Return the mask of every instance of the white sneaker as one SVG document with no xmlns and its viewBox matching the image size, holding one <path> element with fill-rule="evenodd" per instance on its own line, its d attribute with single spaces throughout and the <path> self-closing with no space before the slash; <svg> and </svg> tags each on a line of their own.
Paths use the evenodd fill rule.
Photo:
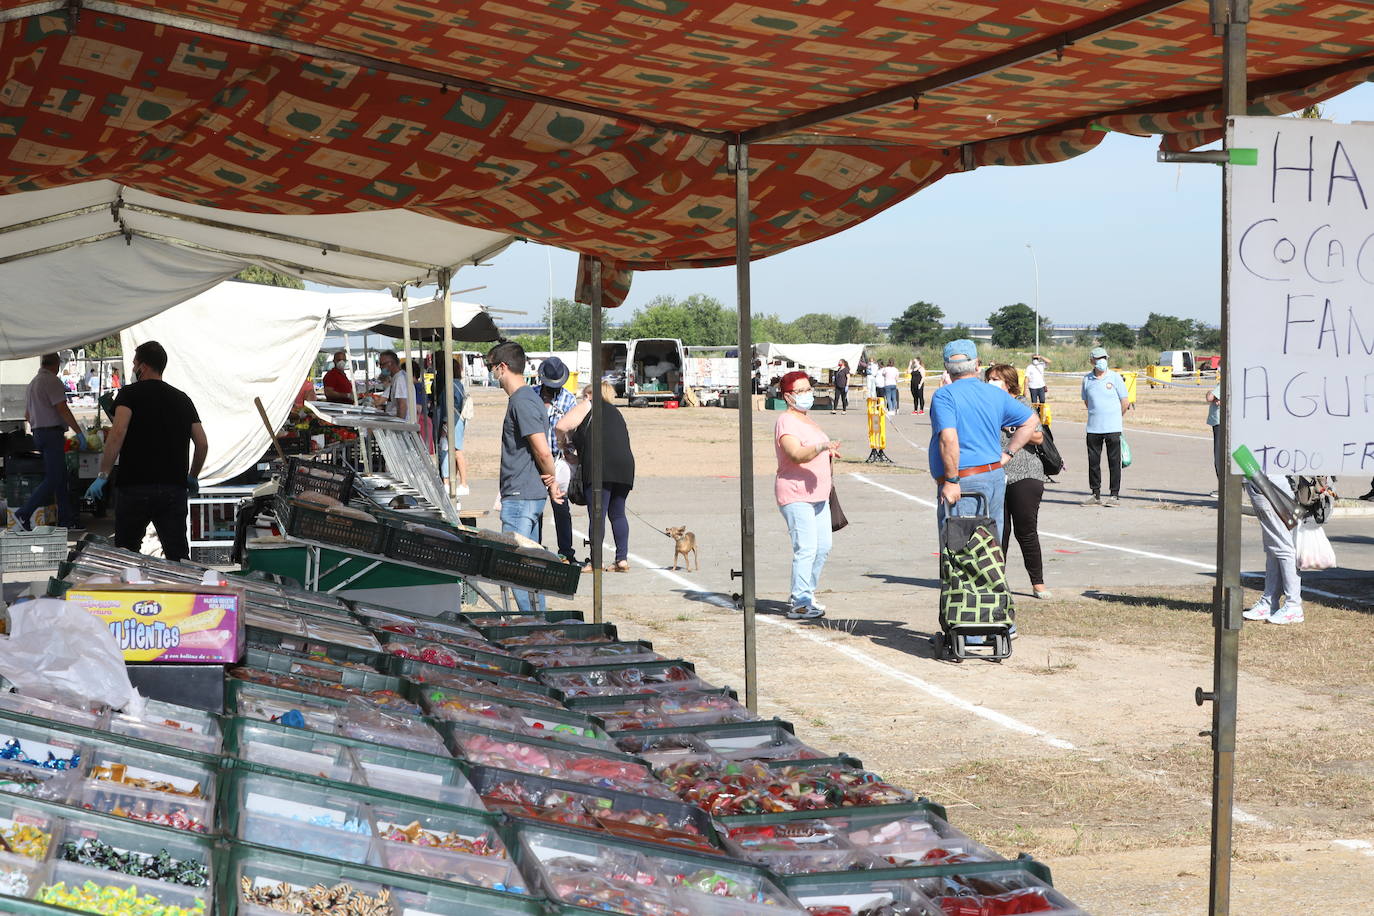
<svg viewBox="0 0 1374 916">
<path fill-rule="evenodd" d="M 1301 623 L 1305 621 L 1302 606 L 1286 601 L 1279 609 L 1267 618 L 1267 622 L 1281 625 Z"/>
<path fill-rule="evenodd" d="M 465 496 L 470 494 L 470 486 L 459 484 L 456 488 L 455 492 L 457 496 Z"/>
<path fill-rule="evenodd" d="M 826 605 L 814 600 L 810 601 L 810 606 L 822 612 L 824 612 L 828 609 Z"/>
<path fill-rule="evenodd" d="M 823 616 L 824 611 L 815 607 L 802 604 L 793 606 L 787 611 L 786 617 L 793 620 L 808 619 L 815 619 Z"/>
<path fill-rule="evenodd" d="M 1265 620 L 1269 619 L 1272 612 L 1271 604 L 1266 599 L 1262 599 L 1251 608 L 1243 612 L 1242 617 L 1249 620 Z"/>
</svg>

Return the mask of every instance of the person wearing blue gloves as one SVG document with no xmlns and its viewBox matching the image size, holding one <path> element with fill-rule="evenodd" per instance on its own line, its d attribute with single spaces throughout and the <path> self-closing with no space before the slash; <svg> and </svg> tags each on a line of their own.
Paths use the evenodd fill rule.
<svg viewBox="0 0 1374 916">
<path fill-rule="evenodd" d="M 198 478 L 207 454 L 207 440 L 194 403 L 186 394 L 161 380 L 168 360 L 166 350 L 156 341 L 147 341 L 136 349 L 131 362 L 136 383 L 123 387 L 115 401 L 114 422 L 106 438 L 99 473 L 85 495 L 90 501 L 103 498 L 114 464 L 119 461 L 115 485 L 115 542 L 118 547 L 139 552 L 149 523 L 153 524 L 166 557 L 177 562 L 189 556 L 187 537 L 188 496 L 198 492 Z"/>
</svg>

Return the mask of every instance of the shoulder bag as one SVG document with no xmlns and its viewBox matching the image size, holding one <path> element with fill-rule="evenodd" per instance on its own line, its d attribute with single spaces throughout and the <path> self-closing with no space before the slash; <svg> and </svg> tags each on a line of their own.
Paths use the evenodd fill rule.
<svg viewBox="0 0 1374 916">
<path fill-rule="evenodd" d="M 1049 477 L 1053 477 L 1063 472 L 1064 464 L 1062 456 L 1058 450 L 1049 427 L 1042 425 L 1043 441 L 1038 445 L 1031 446 L 1035 453 L 1040 459 L 1044 473 Z"/>
<path fill-rule="evenodd" d="M 831 531 L 836 532 L 846 527 L 849 523 L 839 500 L 833 479 L 833 456 L 831 460 L 832 474 L 832 482 L 828 499 L 831 518 Z"/>
</svg>

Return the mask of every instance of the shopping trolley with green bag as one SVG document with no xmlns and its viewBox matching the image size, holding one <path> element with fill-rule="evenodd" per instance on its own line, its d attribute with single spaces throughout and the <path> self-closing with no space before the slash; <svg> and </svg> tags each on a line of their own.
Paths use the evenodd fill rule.
<svg viewBox="0 0 1374 916">
<path fill-rule="evenodd" d="M 1011 655 L 1011 637 L 1015 616 L 1014 603 L 1006 580 L 1005 561 L 996 523 L 988 514 L 986 497 L 981 492 L 968 495 L 976 501 L 975 515 L 958 515 L 958 504 L 949 508 L 940 531 L 940 632 L 931 638 L 937 657 L 960 662 L 967 658 L 980 658 L 999 662 Z"/>
</svg>

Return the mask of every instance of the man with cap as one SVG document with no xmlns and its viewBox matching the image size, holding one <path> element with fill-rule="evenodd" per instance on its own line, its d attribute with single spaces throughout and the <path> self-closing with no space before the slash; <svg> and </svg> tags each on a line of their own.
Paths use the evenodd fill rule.
<svg viewBox="0 0 1374 916">
<path fill-rule="evenodd" d="M 1122 471 L 1121 454 L 1122 418 L 1129 405 L 1129 398 L 1124 379 L 1109 367 L 1108 352 L 1100 346 L 1093 349 L 1090 354 L 1092 370 L 1084 376 L 1082 384 L 1082 398 L 1088 412 L 1086 441 L 1087 447 L 1089 485 L 1092 495 L 1082 504 L 1113 507 L 1118 505 Z M 1101 498 L 1101 456 L 1104 444 L 1107 452 L 1110 492 L 1105 502 Z"/>
<path fill-rule="evenodd" d="M 977 508 L 976 493 L 986 498 L 986 513 L 994 520 L 1001 537 L 1006 480 L 1004 468 L 1011 456 L 1026 445 L 1038 421 L 1033 411 L 1002 388 L 982 382 L 974 341 L 960 338 L 945 345 L 943 353 L 945 368 L 952 382 L 939 388 L 931 398 L 929 414 L 933 433 L 928 450 L 930 471 L 938 486 L 937 527 L 942 525 L 949 508 L 958 504 L 959 514 L 973 514 Z M 1003 428 L 1016 428 L 1004 451 L 999 434 Z"/>
<path fill-rule="evenodd" d="M 542 361 L 536 373 L 538 392 L 547 410 L 549 448 L 556 463 L 564 458 L 558 444 L 554 429 L 560 419 L 577 404 L 575 395 L 564 387 L 570 376 L 570 370 L 558 356 L 550 356 Z M 576 563 L 570 504 L 567 500 L 551 503 L 558 548 L 557 553 L 571 563 Z"/>
</svg>

